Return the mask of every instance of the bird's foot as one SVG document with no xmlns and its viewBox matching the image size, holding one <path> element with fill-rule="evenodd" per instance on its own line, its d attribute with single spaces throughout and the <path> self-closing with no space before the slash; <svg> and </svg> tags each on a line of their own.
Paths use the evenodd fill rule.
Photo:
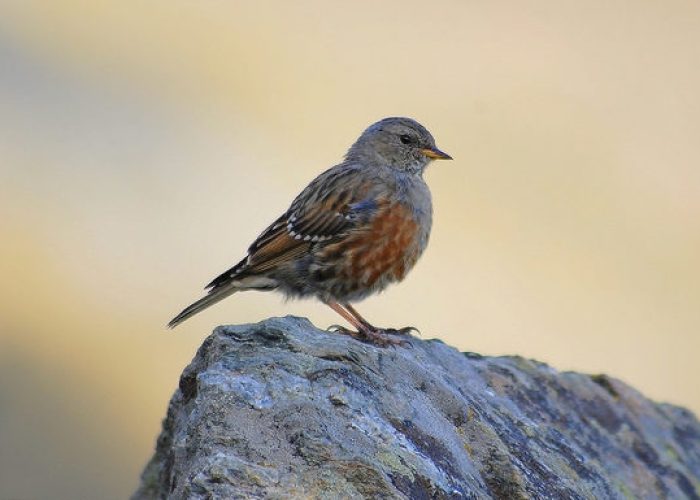
<svg viewBox="0 0 700 500">
<path fill-rule="evenodd" d="M 331 325 L 326 329 L 328 332 L 345 334 L 346 335 L 354 336 L 361 335 L 360 333 L 349 329 L 343 326 L 336 324 L 332 324 L 334 325 Z"/>
<path fill-rule="evenodd" d="M 354 331 L 339 325 L 333 325 L 328 328 L 328 331 L 348 335 L 364 343 L 371 344 L 379 347 L 400 346 L 408 344 L 406 340 L 396 338 L 391 336 L 392 332 L 381 329 L 375 329 L 364 328 L 359 331 Z M 403 332 L 404 328 L 400 330 L 392 330 L 398 334 L 407 334 L 410 330 Z"/>
<path fill-rule="evenodd" d="M 397 329 L 391 328 L 381 329 L 377 330 L 381 332 L 390 335 L 410 335 L 412 331 L 420 334 L 420 330 L 415 327 L 409 326 Z"/>
<path fill-rule="evenodd" d="M 363 342 L 375 345 L 379 347 L 402 346 L 409 344 L 406 340 L 393 336 L 385 330 L 381 329 L 377 329 L 373 330 L 369 330 L 363 333 L 365 339 L 361 339 Z"/>
</svg>

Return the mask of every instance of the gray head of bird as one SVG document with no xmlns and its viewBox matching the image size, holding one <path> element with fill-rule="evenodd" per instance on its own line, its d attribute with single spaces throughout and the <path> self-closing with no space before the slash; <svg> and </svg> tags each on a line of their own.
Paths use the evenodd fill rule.
<svg viewBox="0 0 700 500">
<path fill-rule="evenodd" d="M 449 155 L 438 149 L 430 132 L 423 126 L 413 119 L 402 117 L 390 117 L 381 120 L 368 127 L 351 147 L 345 158 L 350 161 L 357 161 L 370 166 L 387 166 L 397 170 L 420 175 L 432 160 L 441 159 L 453 159 Z"/>
</svg>

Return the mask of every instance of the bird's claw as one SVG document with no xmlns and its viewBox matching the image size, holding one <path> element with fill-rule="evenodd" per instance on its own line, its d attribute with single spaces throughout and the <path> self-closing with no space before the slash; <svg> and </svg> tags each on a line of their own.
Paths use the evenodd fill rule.
<svg viewBox="0 0 700 500">
<path fill-rule="evenodd" d="M 391 335 L 409 335 L 413 332 L 415 332 L 419 335 L 421 334 L 420 330 L 415 327 L 409 326 L 397 329 L 391 328 L 381 329 L 380 331 L 386 334 Z"/>
<path fill-rule="evenodd" d="M 327 327 L 326 331 L 336 333 L 346 333 L 350 330 L 342 326 L 337 324 L 334 324 Z"/>
<path fill-rule="evenodd" d="M 373 330 L 368 330 L 367 332 L 363 332 L 364 338 L 360 338 L 361 341 L 381 347 L 398 346 L 403 346 L 409 343 L 406 340 L 393 336 L 383 329 L 377 329 Z"/>
<path fill-rule="evenodd" d="M 399 346 L 403 346 L 409 344 L 406 340 L 393 337 L 390 335 L 404 334 L 408 334 L 410 329 L 404 332 L 405 329 L 388 331 L 383 329 L 364 329 L 360 331 L 351 330 L 340 325 L 335 324 L 328 327 L 326 331 L 348 335 L 362 342 L 380 347 Z"/>
<path fill-rule="evenodd" d="M 340 325 L 335 324 L 328 327 L 327 331 L 334 333 L 345 334 L 343 335 L 348 335 L 359 340 L 363 341 L 367 338 L 364 333 L 352 330 L 347 328 Z"/>
</svg>

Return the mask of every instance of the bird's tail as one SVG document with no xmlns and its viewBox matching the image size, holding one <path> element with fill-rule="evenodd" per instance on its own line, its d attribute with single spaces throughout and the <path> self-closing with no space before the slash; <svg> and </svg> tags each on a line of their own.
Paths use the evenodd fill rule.
<svg viewBox="0 0 700 500">
<path fill-rule="evenodd" d="M 173 328 L 182 322 L 194 315 L 215 304 L 239 290 L 240 288 L 230 283 L 228 286 L 224 286 L 211 290 L 209 294 L 187 307 L 168 323 L 168 328 Z"/>
</svg>

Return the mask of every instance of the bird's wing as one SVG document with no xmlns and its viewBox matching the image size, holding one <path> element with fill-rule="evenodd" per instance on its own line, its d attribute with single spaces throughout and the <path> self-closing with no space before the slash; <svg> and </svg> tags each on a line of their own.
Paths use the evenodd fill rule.
<svg viewBox="0 0 700 500">
<path fill-rule="evenodd" d="M 373 183 L 358 175 L 354 169 L 336 167 L 325 172 L 315 179 L 294 201 L 287 212 L 262 232 L 248 249 L 248 256 L 235 266 L 213 280 L 206 288 L 216 289 L 232 280 L 266 272 L 285 262 L 296 259 L 309 250 L 311 246 L 335 239 L 363 225 L 371 215 L 383 204 L 382 199 L 372 193 Z"/>
</svg>

